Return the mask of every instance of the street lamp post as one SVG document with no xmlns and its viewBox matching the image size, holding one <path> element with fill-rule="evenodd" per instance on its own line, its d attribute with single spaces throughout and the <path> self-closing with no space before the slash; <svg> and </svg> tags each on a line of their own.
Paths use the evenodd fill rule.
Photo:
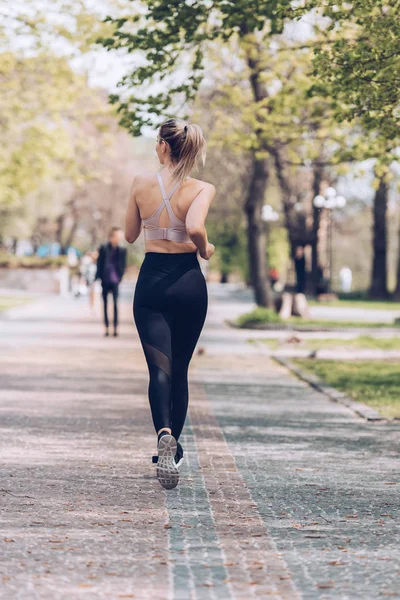
<svg viewBox="0 0 400 600">
<path fill-rule="evenodd" d="M 329 268 L 329 292 L 332 288 L 333 270 L 333 210 L 337 208 L 343 208 L 346 204 L 346 198 L 343 196 L 337 195 L 337 190 L 331 186 L 325 189 L 324 194 L 320 194 L 314 197 L 313 204 L 318 209 L 328 209 L 328 246 Z"/>
</svg>

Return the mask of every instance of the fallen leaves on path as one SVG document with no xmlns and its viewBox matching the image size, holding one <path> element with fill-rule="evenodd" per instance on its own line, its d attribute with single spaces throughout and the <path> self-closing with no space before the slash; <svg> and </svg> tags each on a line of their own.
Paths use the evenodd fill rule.
<svg viewBox="0 0 400 600">
<path fill-rule="evenodd" d="M 330 589 L 335 587 L 335 583 L 332 581 L 327 581 L 329 582 L 317 584 L 316 587 L 320 589 Z"/>
</svg>

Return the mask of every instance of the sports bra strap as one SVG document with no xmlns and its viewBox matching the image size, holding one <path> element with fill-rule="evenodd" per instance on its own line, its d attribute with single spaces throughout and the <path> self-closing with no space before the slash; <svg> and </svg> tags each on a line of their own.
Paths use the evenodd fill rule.
<svg viewBox="0 0 400 600">
<path fill-rule="evenodd" d="M 166 194 L 163 182 L 160 173 L 156 173 L 159 183 L 161 190 L 162 198 L 168 213 L 170 220 L 170 227 L 183 222 L 175 215 L 170 202 L 170 199 L 176 190 L 179 186 L 179 182 L 176 183 L 170 191 L 168 195 Z"/>
<path fill-rule="evenodd" d="M 166 239 L 171 241 L 188 243 L 191 242 L 186 230 L 185 222 L 179 219 L 175 214 L 170 203 L 170 199 L 180 184 L 179 181 L 175 184 L 168 194 L 166 194 L 163 182 L 160 173 L 156 173 L 160 188 L 162 197 L 162 202 L 154 213 L 149 217 L 142 220 L 144 227 L 144 235 L 145 239 L 150 240 Z M 169 226 L 165 228 L 160 227 L 159 220 L 161 214 L 164 208 L 167 210 L 170 220 Z"/>
<path fill-rule="evenodd" d="M 161 190 L 162 196 L 165 202 L 169 202 L 170 199 L 178 187 L 179 186 L 179 182 L 176 183 L 170 191 L 168 195 L 166 193 L 163 182 L 162 178 L 159 172 L 156 173 L 158 179 Z"/>
</svg>

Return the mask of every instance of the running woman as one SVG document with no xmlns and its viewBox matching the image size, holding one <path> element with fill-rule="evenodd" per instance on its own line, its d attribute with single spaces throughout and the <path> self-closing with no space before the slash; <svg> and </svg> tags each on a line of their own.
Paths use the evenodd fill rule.
<svg viewBox="0 0 400 600">
<path fill-rule="evenodd" d="M 159 161 L 164 168 L 155 174 L 142 174 L 135 177 L 132 184 L 125 222 L 125 238 L 128 243 L 134 243 L 143 228 L 145 244 L 145 257 L 140 270 L 134 295 L 133 314 L 147 363 L 149 374 L 149 399 L 154 426 L 158 436 L 158 455 L 152 458 L 157 465 L 157 479 L 166 490 L 176 487 L 179 481 L 179 467 L 183 458 L 183 450 L 179 440 L 185 422 L 188 406 L 188 367 L 206 318 L 208 299 L 206 283 L 197 258 L 197 251 L 203 259 L 209 260 L 214 252 L 214 246 L 208 240 L 205 223 L 209 208 L 215 194 L 215 187 L 211 184 L 189 176 L 200 157 L 205 165 L 206 143 L 200 126 L 175 118 L 165 120 L 159 129 L 156 148 Z"/>
</svg>

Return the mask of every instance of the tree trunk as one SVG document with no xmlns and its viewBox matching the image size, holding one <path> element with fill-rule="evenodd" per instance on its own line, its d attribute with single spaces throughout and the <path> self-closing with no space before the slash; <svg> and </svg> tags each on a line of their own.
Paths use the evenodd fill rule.
<svg viewBox="0 0 400 600">
<path fill-rule="evenodd" d="M 387 280 L 387 217 L 388 195 L 388 186 L 384 179 L 380 177 L 379 186 L 375 194 L 373 209 L 373 253 L 372 272 L 369 296 L 375 299 L 384 299 L 388 297 Z"/>
<path fill-rule="evenodd" d="M 266 234 L 264 224 L 261 217 L 268 180 L 268 159 L 258 159 L 253 154 L 252 165 L 252 175 L 248 189 L 246 202 L 244 208 L 247 218 L 247 232 L 250 276 L 255 296 L 255 300 L 258 305 L 273 308 L 273 298 L 270 283 L 268 278 L 266 248 Z"/>
<path fill-rule="evenodd" d="M 98 237 L 97 228 L 95 227 L 93 227 L 90 232 L 91 240 L 91 248 L 92 250 L 96 248 L 97 244 Z"/>
<path fill-rule="evenodd" d="M 68 234 L 65 245 L 65 251 L 71 246 L 72 246 L 75 236 L 77 230 L 79 225 L 79 222 L 77 218 L 73 223 Z"/>
<path fill-rule="evenodd" d="M 312 205 L 313 216 L 312 239 L 311 245 L 312 251 L 311 285 L 311 293 L 316 294 L 318 282 L 318 267 L 320 262 L 319 253 L 319 233 L 321 209 Z M 313 187 L 312 192 L 314 197 L 320 194 L 320 186 L 323 175 L 323 169 L 318 166 L 314 166 L 314 170 Z"/>
<path fill-rule="evenodd" d="M 64 222 L 65 216 L 64 214 L 60 214 L 56 219 L 56 223 L 55 240 L 59 245 L 60 247 L 60 254 L 65 254 L 65 249 L 63 246 L 62 242 L 64 226 Z"/>
<path fill-rule="evenodd" d="M 398 237 L 399 244 L 398 251 L 397 274 L 396 281 L 396 286 L 394 294 L 394 298 L 396 301 L 400 301 L 400 228 L 399 226 Z"/>
<path fill-rule="evenodd" d="M 252 175 L 244 208 L 247 218 L 247 231 L 250 275 L 255 295 L 255 301 L 260 306 L 274 307 L 272 292 L 268 274 L 266 250 L 266 233 L 264 223 L 262 219 L 262 207 L 264 203 L 269 174 L 268 159 L 257 158 L 254 149 L 252 159 Z M 255 102 L 261 102 L 268 97 L 267 86 L 262 79 L 263 69 L 261 61 L 264 49 L 262 44 L 254 40 L 246 48 L 247 63 L 250 72 L 249 81 Z M 249 32 L 247 23 L 243 22 L 241 26 L 241 35 L 246 36 Z M 261 134 L 262 130 L 255 130 L 257 136 Z M 263 143 L 260 139 L 258 148 L 262 148 Z"/>
<path fill-rule="evenodd" d="M 68 234 L 67 234 L 65 243 L 63 249 L 65 253 L 69 247 L 72 246 L 79 224 L 80 218 L 79 207 L 78 202 L 79 204 L 80 196 L 78 192 L 68 203 L 68 208 L 69 206 L 71 212 L 70 214 L 73 220 L 72 225 Z"/>
<path fill-rule="evenodd" d="M 294 207 L 291 201 L 292 193 L 288 179 L 285 175 L 283 165 L 279 151 L 274 148 L 269 148 L 274 161 L 276 174 L 282 196 L 282 202 L 285 218 L 285 223 L 288 234 L 292 257 L 294 257 L 296 245 L 297 245 L 299 241 L 296 234 L 296 228 L 294 211 Z"/>
</svg>

